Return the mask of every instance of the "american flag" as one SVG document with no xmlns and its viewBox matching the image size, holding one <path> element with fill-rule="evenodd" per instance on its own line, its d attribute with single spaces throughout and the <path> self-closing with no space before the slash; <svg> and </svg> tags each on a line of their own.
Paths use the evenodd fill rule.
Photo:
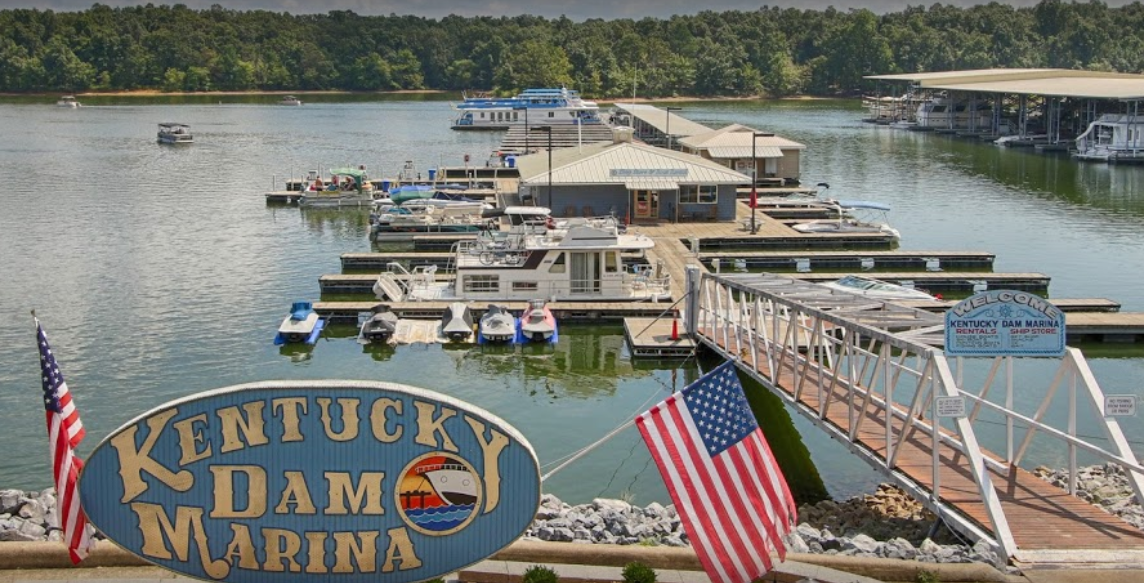
<svg viewBox="0 0 1144 583">
<path fill-rule="evenodd" d="M 73 565 L 77 564 L 87 556 L 92 545 L 90 529 L 80 503 L 77 481 L 83 462 L 73 451 L 84 438 L 85 432 L 77 410 L 39 320 L 36 319 L 37 333 L 41 365 L 45 409 L 57 496 L 57 514 Z"/>
<path fill-rule="evenodd" d="M 772 569 L 771 551 L 777 553 L 780 561 L 785 559 L 785 548 L 782 537 L 789 533 L 795 522 L 796 510 L 790 491 L 748 404 L 732 363 L 727 362 L 638 417 L 636 423 L 664 479 L 692 545 L 707 574 L 714 583 L 749 583 Z"/>
</svg>

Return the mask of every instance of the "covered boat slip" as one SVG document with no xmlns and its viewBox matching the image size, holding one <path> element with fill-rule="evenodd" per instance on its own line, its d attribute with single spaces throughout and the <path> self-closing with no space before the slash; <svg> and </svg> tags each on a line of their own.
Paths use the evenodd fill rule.
<svg viewBox="0 0 1144 583">
<path fill-rule="evenodd" d="M 1139 104 L 1144 98 L 1144 75 L 1058 69 L 987 69 L 975 70 L 866 76 L 865 78 L 900 85 L 907 84 L 905 95 L 893 99 L 927 100 L 942 96 L 975 110 L 981 103 L 991 109 L 989 123 L 982 127 L 977 122 L 977 115 L 961 118 L 947 117 L 947 129 L 973 135 L 1002 136 L 1007 132 L 1024 140 L 1009 141 L 1007 145 L 1039 145 L 1044 150 L 1066 150 L 1074 147 L 1073 140 L 1084 133 L 1103 116 L 1118 115 L 1127 118 L 1121 121 L 1131 129 L 1132 139 L 1125 146 L 1132 150 L 1144 148 L 1140 133 L 1144 128 L 1144 118 L 1140 117 Z M 1099 156 L 1093 159 L 1116 162 L 1116 156 Z M 894 102 L 881 102 L 875 97 L 870 103 L 889 103 L 891 108 Z M 1077 143 L 1076 148 L 1083 151 L 1086 144 Z M 903 119 L 910 123 L 917 119 Z M 901 109 L 908 114 L 913 110 Z M 910 129 L 927 129 L 915 126 Z"/>
</svg>

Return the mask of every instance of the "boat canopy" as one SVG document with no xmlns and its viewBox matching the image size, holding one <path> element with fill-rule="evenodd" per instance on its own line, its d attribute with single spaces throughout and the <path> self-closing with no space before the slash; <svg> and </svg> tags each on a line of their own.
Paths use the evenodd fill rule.
<svg viewBox="0 0 1144 583">
<path fill-rule="evenodd" d="M 881 203 L 868 201 L 848 200 L 839 200 L 834 202 L 835 204 L 843 208 L 850 209 L 865 209 L 885 211 L 890 211 L 891 209 L 888 205 Z"/>
<path fill-rule="evenodd" d="M 341 168 L 333 168 L 329 171 L 331 175 L 342 176 L 349 176 L 355 178 L 359 183 L 367 179 L 367 174 L 365 170 L 357 168 L 345 167 Z"/>
</svg>

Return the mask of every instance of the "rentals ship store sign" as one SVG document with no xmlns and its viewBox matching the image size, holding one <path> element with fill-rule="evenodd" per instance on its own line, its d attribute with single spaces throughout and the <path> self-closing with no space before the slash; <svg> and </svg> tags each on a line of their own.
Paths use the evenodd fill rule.
<svg viewBox="0 0 1144 583">
<path fill-rule="evenodd" d="M 537 457 L 525 438 L 502 420 L 474 406 L 428 391 L 391 383 L 331 381 L 280 381 L 228 387 L 168 403 L 124 425 L 103 441 L 90 456 L 80 480 L 81 500 L 90 520 L 113 541 L 149 561 L 191 577 L 232 582 L 333 580 L 405 583 L 435 578 L 482 560 L 517 539 L 531 523 L 539 503 L 540 485 Z"/>
<path fill-rule="evenodd" d="M 1007 290 L 981 292 L 960 302 L 945 313 L 945 354 L 952 356 L 1015 356 L 1058 357 L 1064 354 L 1066 343 L 1065 314 L 1046 300 L 1030 293 Z"/>
</svg>

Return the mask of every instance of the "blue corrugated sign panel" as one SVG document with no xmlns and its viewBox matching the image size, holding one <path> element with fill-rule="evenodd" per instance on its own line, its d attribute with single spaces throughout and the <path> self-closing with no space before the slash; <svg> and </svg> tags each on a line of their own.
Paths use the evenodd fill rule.
<svg viewBox="0 0 1144 583">
<path fill-rule="evenodd" d="M 995 290 L 980 293 L 961 301 L 945 313 L 945 354 L 952 356 L 980 356 L 984 357 L 1005 356 L 1057 357 L 1063 355 L 1066 345 L 1066 330 L 1064 314 L 1045 299 L 1026 292 L 1007 290 Z"/>
<path fill-rule="evenodd" d="M 522 435 L 499 418 L 476 407 L 433 392 L 391 383 L 336 381 L 277 381 L 236 386 L 198 394 L 168 403 L 129 422 L 100 443 L 86 463 L 80 482 L 82 502 L 91 522 L 116 543 L 147 560 L 191 577 L 232 582 L 333 580 L 351 582 L 404 583 L 432 579 L 480 561 L 516 540 L 531 523 L 539 503 L 540 485 L 537 456 Z"/>
</svg>

